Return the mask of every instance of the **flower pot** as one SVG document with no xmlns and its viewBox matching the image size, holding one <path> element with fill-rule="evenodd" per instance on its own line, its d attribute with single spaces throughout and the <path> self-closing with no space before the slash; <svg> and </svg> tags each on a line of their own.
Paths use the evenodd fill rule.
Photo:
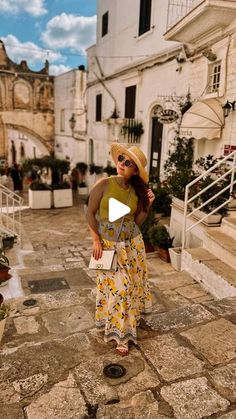
<svg viewBox="0 0 236 419">
<path fill-rule="evenodd" d="M 181 261 L 182 251 L 181 247 L 177 247 L 175 248 L 169 248 L 169 252 L 170 258 L 171 263 L 175 270 L 180 271 L 181 271 Z"/>
<path fill-rule="evenodd" d="M 168 263 L 170 263 L 170 258 L 169 251 L 168 249 L 158 248 L 158 254 L 159 258 L 163 260 Z"/>
<path fill-rule="evenodd" d="M 78 187 L 78 191 L 79 195 L 86 196 L 84 195 L 88 195 L 88 187 Z"/>
<path fill-rule="evenodd" d="M 70 207 L 73 205 L 72 198 L 72 189 L 55 189 L 53 192 L 53 196 L 54 208 Z"/>
<path fill-rule="evenodd" d="M 5 268 L 7 269 L 1 269 L 0 272 L 0 287 L 6 285 L 7 281 L 13 276 L 8 272 L 10 268 Z"/>
<path fill-rule="evenodd" d="M 213 225 L 219 225 L 221 221 L 222 217 L 222 215 L 217 213 L 206 217 L 202 222 L 204 224 L 208 226 Z M 199 220 L 203 218 L 206 214 L 205 212 L 201 210 L 198 210 L 192 215 Z"/>
<path fill-rule="evenodd" d="M 6 318 L 5 318 L 1 320 L 0 321 L 0 343 L 1 341 L 3 336 L 6 320 Z"/>
<path fill-rule="evenodd" d="M 51 208 L 52 195 L 50 190 L 33 190 L 29 189 L 29 205 L 31 209 L 47 209 Z"/>
<path fill-rule="evenodd" d="M 148 242 L 144 242 L 145 250 L 146 253 L 150 253 L 155 251 L 155 249 L 153 245 Z"/>
<path fill-rule="evenodd" d="M 231 211 L 236 211 L 236 198 L 233 198 L 228 204 L 228 209 Z"/>
</svg>

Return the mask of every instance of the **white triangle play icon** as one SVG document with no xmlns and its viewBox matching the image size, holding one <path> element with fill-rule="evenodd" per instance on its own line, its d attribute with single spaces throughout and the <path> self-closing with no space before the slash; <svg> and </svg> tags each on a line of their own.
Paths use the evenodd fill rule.
<svg viewBox="0 0 236 419">
<path fill-rule="evenodd" d="M 110 222 L 114 222 L 115 221 L 127 214 L 131 211 L 130 207 L 122 203 L 114 198 L 110 198 L 109 201 L 109 206 L 108 217 Z"/>
</svg>

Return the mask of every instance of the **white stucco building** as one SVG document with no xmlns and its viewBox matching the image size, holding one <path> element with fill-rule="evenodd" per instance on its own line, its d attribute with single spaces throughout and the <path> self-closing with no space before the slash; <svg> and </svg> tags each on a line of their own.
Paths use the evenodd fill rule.
<svg viewBox="0 0 236 419">
<path fill-rule="evenodd" d="M 181 123 L 180 105 L 187 101 L 186 97 L 188 93 L 194 106 L 197 102 L 203 117 L 194 122 L 189 112 L 181 129 L 185 136 L 193 136 L 189 129 L 193 123 L 203 130 L 208 127 L 207 135 L 194 131 L 195 141 L 195 158 L 210 153 L 219 156 L 235 146 L 236 112 L 231 112 L 228 118 L 224 119 L 222 107 L 227 101 L 234 102 L 236 95 L 235 65 L 236 53 L 235 19 L 236 1 L 223 1 L 207 0 L 203 1 L 123 0 L 97 0 L 97 44 L 88 49 L 88 87 L 87 91 L 88 111 L 88 163 L 94 159 L 97 164 L 105 164 L 109 156 L 109 143 L 115 141 L 125 144 L 138 143 L 147 155 L 150 173 L 162 176 L 164 162 L 173 139 Z M 132 133 L 132 126 L 139 127 L 141 122 L 144 133 L 139 137 Z M 219 120 L 211 127 L 211 113 L 219 114 Z M 166 120 L 169 113 L 165 110 L 171 110 L 172 123 Z M 208 100 L 205 104 L 201 106 L 201 100 Z"/>
<path fill-rule="evenodd" d="M 72 167 L 78 162 L 87 160 L 86 149 L 86 119 L 85 96 L 87 74 L 82 65 L 79 69 L 74 69 L 55 77 L 54 85 L 55 111 L 55 155 L 56 157 L 70 160 Z"/>
</svg>

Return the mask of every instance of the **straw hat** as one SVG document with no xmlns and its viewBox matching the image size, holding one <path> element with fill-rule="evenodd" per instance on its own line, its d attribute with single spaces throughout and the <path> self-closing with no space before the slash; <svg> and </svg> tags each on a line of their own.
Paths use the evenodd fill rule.
<svg viewBox="0 0 236 419">
<path fill-rule="evenodd" d="M 121 154 L 126 154 L 124 155 L 128 156 L 134 161 L 138 168 L 140 178 L 146 183 L 148 183 L 149 177 L 147 172 L 145 168 L 147 164 L 147 160 L 144 154 L 140 148 L 136 146 L 132 146 L 129 148 L 127 148 L 117 143 L 113 143 L 112 145 L 111 143 L 111 155 L 116 165 L 118 161 L 118 156 Z"/>
</svg>

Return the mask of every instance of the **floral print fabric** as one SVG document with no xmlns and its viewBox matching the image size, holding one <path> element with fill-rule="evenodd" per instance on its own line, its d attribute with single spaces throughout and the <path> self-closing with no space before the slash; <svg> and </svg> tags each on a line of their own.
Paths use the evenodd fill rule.
<svg viewBox="0 0 236 419">
<path fill-rule="evenodd" d="M 125 221 L 123 225 L 119 240 L 117 244 L 115 242 L 120 227 L 120 223 L 101 222 L 100 227 L 100 232 L 103 242 L 103 248 L 106 249 L 116 248 L 118 259 L 118 269 L 116 272 L 108 271 L 97 271 L 97 288 L 96 311 L 96 327 L 105 331 L 104 341 L 116 340 L 117 343 L 126 343 L 130 340 L 137 344 L 137 337 L 136 328 L 141 317 L 146 313 L 151 312 L 151 295 L 149 290 L 145 250 L 142 236 L 138 227 L 133 221 Z"/>
</svg>

